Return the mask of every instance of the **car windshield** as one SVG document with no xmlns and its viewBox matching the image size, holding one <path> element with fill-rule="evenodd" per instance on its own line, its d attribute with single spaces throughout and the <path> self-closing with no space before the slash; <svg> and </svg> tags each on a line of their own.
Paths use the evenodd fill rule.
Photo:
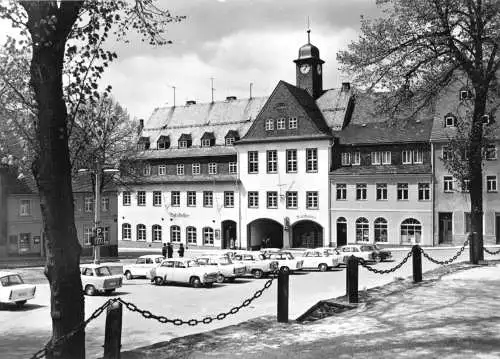
<svg viewBox="0 0 500 359">
<path fill-rule="evenodd" d="M 110 270 L 109 267 L 105 266 L 103 267 L 99 267 L 95 268 L 96 277 L 97 276 L 108 276 L 112 275 Z"/>
<path fill-rule="evenodd" d="M 19 275 L 10 275 L 0 278 L 0 282 L 3 287 L 6 287 L 14 285 L 22 284 L 24 283 L 22 279 Z"/>
</svg>

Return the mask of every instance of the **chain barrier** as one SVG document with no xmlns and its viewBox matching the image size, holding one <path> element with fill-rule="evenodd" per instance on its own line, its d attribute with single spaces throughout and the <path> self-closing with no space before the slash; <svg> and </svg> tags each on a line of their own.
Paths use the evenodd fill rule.
<svg viewBox="0 0 500 359">
<path fill-rule="evenodd" d="M 500 249 L 497 251 L 491 251 L 489 250 L 485 247 L 483 247 L 483 250 L 487 253 L 491 255 L 495 255 L 500 254 Z"/>
<path fill-rule="evenodd" d="M 239 312 L 243 308 L 248 306 L 256 299 L 262 296 L 263 292 L 271 286 L 275 278 L 277 278 L 277 271 L 272 273 L 271 278 L 267 280 L 262 289 L 257 290 L 251 297 L 245 300 L 238 306 L 233 307 L 229 311 L 220 313 L 213 317 L 207 316 L 202 319 L 191 319 L 187 320 L 179 319 L 170 319 L 164 316 L 159 316 L 154 314 L 147 310 L 143 310 L 139 308 L 134 304 L 126 301 L 120 298 L 114 300 L 120 302 L 129 310 L 133 312 L 137 312 L 147 319 L 154 319 L 161 323 L 165 324 L 169 323 L 178 326 L 184 325 L 195 326 L 199 324 L 209 324 L 216 320 L 223 320 L 229 315 L 233 315 Z"/>
<path fill-rule="evenodd" d="M 99 317 L 104 311 L 106 309 L 115 302 L 118 300 L 114 299 L 110 299 L 94 311 L 90 317 L 86 320 L 77 326 L 72 330 L 59 338 L 53 342 L 51 340 L 41 349 L 32 355 L 29 359 L 38 359 L 43 358 L 49 353 L 54 351 L 56 347 L 60 345 L 67 340 L 77 333 L 82 330 L 93 320 Z"/>
<path fill-rule="evenodd" d="M 366 260 L 361 258 L 356 258 L 358 261 L 358 263 L 369 271 L 370 271 L 377 274 L 386 274 L 394 272 L 403 266 L 408 260 L 412 255 L 412 251 L 409 251 L 405 257 L 403 258 L 401 262 L 392 268 L 384 270 L 380 270 L 373 267 L 369 265 L 368 264 Z"/>
<path fill-rule="evenodd" d="M 450 264 L 458 258 L 462 253 L 465 249 L 469 242 L 469 239 L 467 239 L 457 253 L 451 258 L 445 261 L 440 261 L 433 258 L 422 248 L 420 248 L 423 255 L 426 258 L 430 261 L 436 264 L 441 265 L 446 265 Z"/>
</svg>

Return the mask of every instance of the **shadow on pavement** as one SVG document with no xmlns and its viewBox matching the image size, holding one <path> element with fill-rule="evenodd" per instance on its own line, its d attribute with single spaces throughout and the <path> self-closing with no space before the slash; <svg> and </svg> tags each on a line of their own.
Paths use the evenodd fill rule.
<svg viewBox="0 0 500 359">
<path fill-rule="evenodd" d="M 25 312 L 38 309 L 40 308 L 47 307 L 45 306 L 36 304 L 32 304 L 26 303 L 23 307 L 19 308 L 15 304 L 11 303 L 4 303 L 0 304 L 0 311 L 6 311 Z"/>
</svg>

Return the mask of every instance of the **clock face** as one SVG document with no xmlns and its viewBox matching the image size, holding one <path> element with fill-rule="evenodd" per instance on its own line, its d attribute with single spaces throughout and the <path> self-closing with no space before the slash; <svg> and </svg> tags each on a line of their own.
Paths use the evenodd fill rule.
<svg viewBox="0 0 500 359">
<path fill-rule="evenodd" d="M 321 64 L 318 64 L 317 67 L 317 73 L 320 74 L 321 74 L 322 70 Z"/>
<path fill-rule="evenodd" d="M 306 64 L 304 64 L 300 66 L 300 69 L 301 73 L 306 74 L 310 71 L 310 65 Z"/>
</svg>

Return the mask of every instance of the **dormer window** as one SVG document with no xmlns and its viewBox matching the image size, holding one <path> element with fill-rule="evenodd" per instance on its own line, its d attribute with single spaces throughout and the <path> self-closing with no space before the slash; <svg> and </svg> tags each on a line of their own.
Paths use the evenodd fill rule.
<svg viewBox="0 0 500 359">
<path fill-rule="evenodd" d="M 211 145 L 210 139 L 202 139 L 201 144 L 202 147 L 210 147 Z"/>
<path fill-rule="evenodd" d="M 231 146 L 233 145 L 235 141 L 239 140 L 239 135 L 237 131 L 233 130 L 229 130 L 226 135 L 225 138 L 225 145 L 227 146 Z"/>
<path fill-rule="evenodd" d="M 178 142 L 180 143 L 179 144 L 178 147 L 181 148 L 187 148 L 187 141 L 183 140 L 182 140 Z"/>
<path fill-rule="evenodd" d="M 140 137 L 137 144 L 137 149 L 140 150 L 146 150 L 150 149 L 150 142 L 149 137 Z"/>
<path fill-rule="evenodd" d="M 234 137 L 227 137 L 225 140 L 225 145 L 228 146 L 233 145 L 235 140 Z"/>
<path fill-rule="evenodd" d="M 178 148 L 187 148 L 191 147 L 192 143 L 191 135 L 189 134 L 181 134 L 181 135 L 178 141 Z"/>
<path fill-rule="evenodd" d="M 210 147 L 215 145 L 215 136 L 213 132 L 205 132 L 201 138 L 201 147 Z"/>
<path fill-rule="evenodd" d="M 157 149 L 159 150 L 164 149 L 168 149 L 170 146 L 170 140 L 168 136 L 160 136 L 158 140 L 157 141 Z"/>
<path fill-rule="evenodd" d="M 458 122 L 457 119 L 453 114 L 449 113 L 444 118 L 444 127 L 456 127 Z"/>
<path fill-rule="evenodd" d="M 473 98 L 471 90 L 467 88 L 462 88 L 459 93 L 459 97 L 461 101 L 468 100 Z"/>
<path fill-rule="evenodd" d="M 270 131 L 274 130 L 274 120 L 272 119 L 267 119 L 265 122 L 265 129 L 266 131 Z"/>
</svg>

